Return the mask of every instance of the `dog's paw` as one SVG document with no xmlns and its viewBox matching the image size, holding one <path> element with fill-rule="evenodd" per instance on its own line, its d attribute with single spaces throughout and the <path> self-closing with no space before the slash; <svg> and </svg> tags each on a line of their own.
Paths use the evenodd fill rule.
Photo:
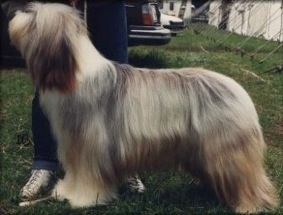
<svg viewBox="0 0 283 215">
<path fill-rule="evenodd" d="M 68 193 L 69 193 L 67 188 L 66 187 L 66 182 L 65 184 L 64 180 L 59 180 L 52 191 L 52 197 L 56 199 L 57 200 L 64 201 L 62 200 L 68 199 Z"/>
<path fill-rule="evenodd" d="M 99 205 L 105 205 L 111 200 L 116 198 L 116 194 L 115 189 L 102 189 L 105 187 L 95 186 L 94 182 L 93 184 L 89 184 L 82 181 L 74 181 L 63 179 L 64 180 L 59 180 L 52 192 L 52 197 L 60 201 L 67 200 L 73 208 L 84 207 L 94 206 Z"/>
</svg>

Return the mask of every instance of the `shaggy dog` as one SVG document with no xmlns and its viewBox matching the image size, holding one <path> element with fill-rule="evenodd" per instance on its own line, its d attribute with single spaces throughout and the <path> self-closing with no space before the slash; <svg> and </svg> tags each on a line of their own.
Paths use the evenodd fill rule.
<svg viewBox="0 0 283 215">
<path fill-rule="evenodd" d="M 128 65 L 120 65 L 104 58 L 91 43 L 85 24 L 76 10 L 65 5 L 33 3 L 16 13 L 9 23 L 9 31 L 11 40 L 25 59 L 34 84 L 40 91 L 41 105 L 49 119 L 55 136 L 58 142 L 58 157 L 65 170 L 65 177 L 56 184 L 53 195 L 63 199 L 68 199 L 72 206 L 80 207 L 98 204 L 105 204 L 116 197 L 117 186 L 121 181 L 137 172 L 164 167 L 179 166 L 212 188 L 220 200 L 241 213 L 262 211 L 275 208 L 278 204 L 277 194 L 264 169 L 264 158 L 265 144 L 254 105 L 246 91 L 232 79 L 217 73 L 200 68 L 166 69 L 155 70 L 134 68 Z"/>
</svg>

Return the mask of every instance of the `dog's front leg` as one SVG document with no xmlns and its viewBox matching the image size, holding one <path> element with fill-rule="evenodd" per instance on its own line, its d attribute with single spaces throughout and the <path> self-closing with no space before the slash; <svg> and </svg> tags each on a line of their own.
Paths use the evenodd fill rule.
<svg viewBox="0 0 283 215">
<path fill-rule="evenodd" d="M 99 155 L 94 153 L 98 150 L 93 150 L 94 145 L 91 144 L 91 141 L 87 141 L 82 138 L 77 139 L 75 138 L 70 138 L 69 133 L 60 132 L 57 136 L 59 141 L 58 148 L 58 157 L 62 165 L 65 172 L 65 175 L 63 179 L 58 181 L 53 191 L 52 196 L 60 200 L 67 199 L 73 207 L 86 207 L 90 206 L 107 204 L 111 200 L 116 198 L 116 186 L 114 183 L 108 184 L 102 175 L 101 170 L 102 167 L 98 166 Z"/>
</svg>

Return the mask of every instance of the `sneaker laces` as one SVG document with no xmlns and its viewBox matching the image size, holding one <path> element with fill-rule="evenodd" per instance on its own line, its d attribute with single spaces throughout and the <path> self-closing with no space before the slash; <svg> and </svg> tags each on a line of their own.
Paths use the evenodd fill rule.
<svg viewBox="0 0 283 215">
<path fill-rule="evenodd" d="M 139 175 L 135 175 L 135 176 L 130 177 L 125 180 L 125 181 L 131 192 L 136 192 L 140 193 L 144 192 L 145 188 L 144 184 L 142 182 L 138 176 Z"/>
</svg>

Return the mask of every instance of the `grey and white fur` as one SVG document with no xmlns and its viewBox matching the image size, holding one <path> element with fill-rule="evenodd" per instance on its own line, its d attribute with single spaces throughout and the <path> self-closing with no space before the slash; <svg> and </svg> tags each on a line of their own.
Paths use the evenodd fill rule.
<svg viewBox="0 0 283 215">
<path fill-rule="evenodd" d="M 253 213 L 276 208 L 278 204 L 277 194 L 264 169 L 264 153 L 266 147 L 254 105 L 246 91 L 232 79 L 223 75 L 201 68 L 165 69 L 156 70 L 135 68 L 129 65 L 121 65 L 105 59 L 95 48 L 89 39 L 85 24 L 76 10 L 65 5 L 32 3 L 23 11 L 18 11 L 15 17 L 10 21 L 9 30 L 12 43 L 18 48 L 25 59 L 35 85 L 40 89 L 41 104 L 50 121 L 55 136 L 58 142 L 58 157 L 64 168 L 66 175 L 55 187 L 53 195 L 63 199 L 68 199 L 71 205 L 81 207 L 107 203 L 117 197 L 116 190 L 121 181 L 137 172 L 165 167 L 179 166 L 212 188 L 220 200 L 241 213 Z"/>
</svg>

